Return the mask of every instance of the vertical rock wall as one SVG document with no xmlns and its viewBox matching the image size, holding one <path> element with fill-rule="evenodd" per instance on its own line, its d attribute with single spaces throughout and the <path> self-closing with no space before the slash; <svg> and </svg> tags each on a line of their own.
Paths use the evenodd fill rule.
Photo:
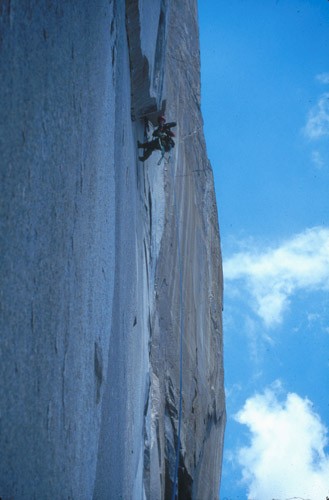
<svg viewBox="0 0 329 500">
<path fill-rule="evenodd" d="M 3 499 L 66 498 L 92 498 L 96 467 L 102 396 L 107 367 L 111 325 L 115 261 L 115 198 L 114 137 L 115 89 L 112 53 L 114 40 L 111 26 L 115 21 L 112 3 L 103 1 L 94 5 L 86 1 L 76 3 L 26 0 L 19 2 L 7 0 L 0 3 L 0 67 L 1 107 L 0 152 L 1 245 L 0 404 L 0 495 Z"/>
<path fill-rule="evenodd" d="M 203 124 L 200 109 L 200 63 L 196 1 L 183 2 L 172 2 L 168 17 L 165 77 L 166 87 L 167 117 L 169 121 L 177 120 L 177 133 L 176 146 L 169 163 L 163 174 L 163 185 L 165 196 L 164 224 L 159 253 L 157 257 L 155 276 L 155 300 L 153 306 L 151 337 L 151 396 L 149 405 L 150 423 L 149 439 L 150 469 L 147 473 L 149 478 L 150 498 L 159 498 L 158 487 L 161 492 L 161 497 L 170 498 L 174 476 L 180 401 L 182 396 L 182 409 L 181 448 L 178 477 L 178 498 L 214 499 L 218 495 L 225 416 L 222 355 L 222 276 L 219 234 L 212 171 L 207 158 L 203 132 Z M 159 461 L 162 481 L 157 483 L 158 471 L 154 464 Z M 152 159 L 148 168 L 156 168 Z M 182 377 L 182 394 L 180 390 L 180 377 Z M 180 343 L 182 334 L 182 360 Z"/>
<path fill-rule="evenodd" d="M 179 498 L 216 499 L 219 483 L 224 415 L 221 330 L 221 275 L 219 238 L 211 169 L 206 158 L 199 101 L 199 58 L 196 1 L 172 2 L 168 0 L 82 1 L 76 3 L 29 0 L 0 2 L 0 107 L 1 201 L 0 334 L 0 498 L 45 499 L 170 498 L 175 472 L 179 406 L 182 401 L 181 453 L 178 480 Z M 158 166 L 158 153 L 143 164 L 137 160 L 136 140 L 144 137 L 144 115 L 154 124 L 158 112 L 166 110 L 168 120 L 177 120 L 177 145 L 168 163 Z M 181 372 L 179 359 L 181 332 L 183 344 Z M 183 389 L 181 401 L 179 387 L 180 373 Z"/>
</svg>

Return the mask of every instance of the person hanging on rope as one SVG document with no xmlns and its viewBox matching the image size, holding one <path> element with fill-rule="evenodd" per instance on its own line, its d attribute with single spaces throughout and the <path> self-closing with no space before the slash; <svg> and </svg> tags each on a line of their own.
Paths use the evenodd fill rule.
<svg viewBox="0 0 329 500">
<path fill-rule="evenodd" d="M 175 145 L 173 138 L 176 135 L 171 130 L 171 128 L 176 126 L 176 122 L 166 123 L 166 118 L 162 115 L 158 117 L 158 127 L 154 131 L 152 135 L 155 138 L 150 141 L 142 143 L 139 141 L 137 142 L 138 148 L 143 148 L 144 150 L 143 156 L 139 156 L 140 161 L 144 161 L 151 156 L 152 152 L 159 149 L 162 153 L 162 157 L 164 156 L 165 152 L 169 152 Z"/>
</svg>

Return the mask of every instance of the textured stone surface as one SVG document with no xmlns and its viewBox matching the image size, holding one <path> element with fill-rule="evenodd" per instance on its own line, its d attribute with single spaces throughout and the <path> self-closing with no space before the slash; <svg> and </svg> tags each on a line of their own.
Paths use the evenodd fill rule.
<svg viewBox="0 0 329 500">
<path fill-rule="evenodd" d="M 177 144 L 164 178 L 165 204 L 164 227 L 155 273 L 155 286 L 156 296 L 152 318 L 151 345 L 151 378 L 154 382 L 154 397 L 150 404 L 151 422 L 150 456 L 158 457 L 163 476 L 173 477 L 173 457 L 177 434 L 179 399 L 179 336 L 183 325 L 183 422 L 181 436 L 182 444 L 179 479 L 179 498 L 213 499 L 218 496 L 225 414 L 223 383 L 221 310 L 222 306 L 222 277 L 217 212 L 211 168 L 207 159 L 200 110 L 199 53 L 197 17 L 195 1 L 180 3 L 172 2 L 168 27 L 166 79 L 167 116 L 170 121 L 177 118 Z M 150 466 L 150 499 L 160 496 L 152 489 L 158 471 Z M 172 488 L 168 477 L 161 483 L 161 494 L 168 497 Z"/>
<path fill-rule="evenodd" d="M 219 237 L 212 174 L 206 155 L 200 110 L 199 58 L 196 1 L 149 0 L 57 2 L 26 0 L 18 3 L 8 0 L 0 3 L 0 112 L 1 195 L 0 340 L 0 495 L 2 499 L 49 498 L 97 499 L 118 498 L 171 498 L 177 436 L 179 397 L 179 340 L 183 325 L 183 390 L 181 452 L 178 487 L 179 498 L 212 499 L 218 496 L 224 422 L 221 319 L 222 282 Z M 143 115 L 150 110 L 148 117 L 154 124 L 157 110 L 167 107 L 167 119 L 177 121 L 177 145 L 168 165 L 157 166 L 157 152 L 144 165 L 137 161 L 136 140 L 144 137 Z"/>
<path fill-rule="evenodd" d="M 5 498 L 92 498 L 96 463 L 102 392 L 107 365 L 111 323 L 115 260 L 115 202 L 113 149 L 108 145 L 114 142 L 115 95 L 111 57 L 113 8 L 108 2 L 103 2 L 103 9 L 96 9 L 88 2 L 72 5 L 62 2 L 1 2 L 0 16 L 1 30 L 1 128 L 0 132 L 1 168 L 1 276 L 0 447 L 0 497 Z"/>
</svg>

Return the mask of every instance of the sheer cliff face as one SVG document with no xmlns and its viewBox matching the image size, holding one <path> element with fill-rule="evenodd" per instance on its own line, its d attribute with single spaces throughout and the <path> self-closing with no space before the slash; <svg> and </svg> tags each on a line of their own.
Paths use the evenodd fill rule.
<svg viewBox="0 0 329 500">
<path fill-rule="evenodd" d="M 0 128 L 1 178 L 1 220 L 0 457 L 0 497 L 5 498 L 171 498 L 181 411 L 178 481 L 178 498 L 212 499 L 218 496 L 224 422 L 221 315 L 222 283 L 218 224 L 211 169 L 206 156 L 200 107 L 199 57 L 196 1 L 172 2 L 168 0 L 82 1 L 76 4 L 29 0 L 17 3 L 8 0 L 0 4 L 1 123 Z M 148 117 L 151 131 L 160 110 L 166 110 L 167 119 L 177 121 L 175 148 L 168 162 L 158 166 L 159 154 L 155 152 L 144 165 L 137 160 L 136 139 L 144 140 L 144 116 Z"/>
<path fill-rule="evenodd" d="M 160 428 L 163 424 L 165 431 L 158 447 L 164 451 L 160 455 L 168 470 L 172 471 L 171 458 L 176 441 L 179 400 L 179 331 L 183 327 L 182 372 L 183 402 L 182 406 L 183 420 L 179 480 L 180 498 L 217 498 L 221 464 L 221 451 L 225 418 L 224 405 L 222 357 L 222 281 L 219 237 L 212 171 L 207 158 L 202 128 L 203 124 L 200 111 L 199 48 L 196 3 L 192 2 L 172 2 L 168 22 L 168 41 L 166 53 L 166 85 L 167 115 L 169 120 L 177 118 L 177 143 L 172 159 L 164 176 L 164 188 L 166 199 L 165 222 L 157 264 L 155 281 L 156 293 L 151 355 L 151 373 L 159 385 L 159 398 L 155 402 Z M 167 495 L 170 489 L 170 485 L 164 489 Z"/>
</svg>

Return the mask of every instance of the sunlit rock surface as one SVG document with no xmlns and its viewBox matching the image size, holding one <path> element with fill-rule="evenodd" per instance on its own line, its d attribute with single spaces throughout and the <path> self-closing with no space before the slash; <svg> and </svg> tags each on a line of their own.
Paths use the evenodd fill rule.
<svg viewBox="0 0 329 500">
<path fill-rule="evenodd" d="M 32 0 L 6 1 L 0 3 L 0 89 L 1 216 L 0 318 L 0 497 L 20 499 L 144 499 L 172 498 L 180 407 L 181 423 L 177 498 L 218 499 L 225 416 L 222 356 L 222 275 L 217 212 L 211 168 L 207 159 L 200 110 L 199 52 L 196 1 L 177 2 L 166 0 L 53 2 Z M 146 163 L 139 162 L 136 141 L 145 139 L 144 119 L 148 119 L 150 135 L 160 111 L 176 123 L 176 147 L 159 166 L 160 153 L 154 153 Z"/>
</svg>

